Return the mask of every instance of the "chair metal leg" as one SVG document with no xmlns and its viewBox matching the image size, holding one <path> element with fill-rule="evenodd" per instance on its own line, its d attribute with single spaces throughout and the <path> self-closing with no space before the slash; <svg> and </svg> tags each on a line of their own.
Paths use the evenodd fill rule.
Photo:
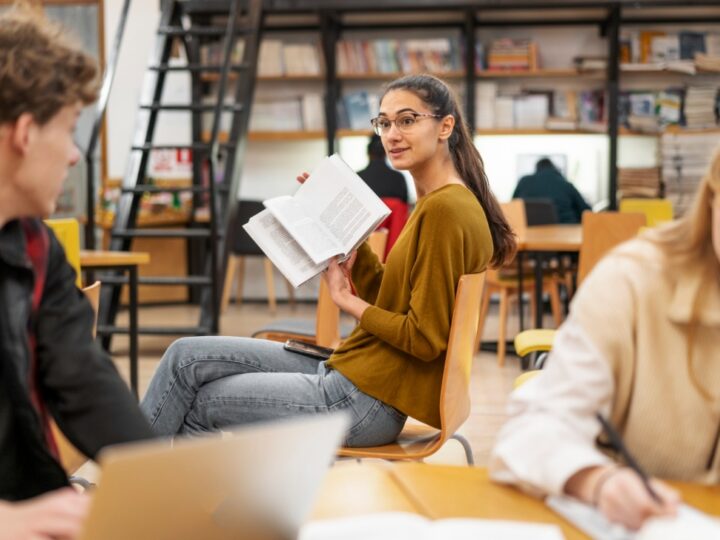
<svg viewBox="0 0 720 540">
<path fill-rule="evenodd" d="M 474 459 L 471 446 L 469 442 L 466 438 L 459 434 L 455 432 L 450 438 L 459 441 L 465 451 L 467 464 L 470 466 L 474 466 Z"/>
</svg>

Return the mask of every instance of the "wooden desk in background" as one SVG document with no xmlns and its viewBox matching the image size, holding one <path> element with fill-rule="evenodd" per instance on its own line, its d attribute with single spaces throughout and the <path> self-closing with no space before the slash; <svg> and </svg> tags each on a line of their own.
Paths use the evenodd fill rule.
<svg viewBox="0 0 720 540">
<path fill-rule="evenodd" d="M 138 324 L 137 320 L 138 308 L 138 266 L 149 263 L 150 257 L 148 253 L 136 252 L 94 251 L 80 250 L 80 264 L 81 270 L 116 270 L 128 273 L 128 290 L 129 294 L 128 313 L 128 326 L 127 331 L 129 339 L 130 385 L 137 398 L 138 394 Z M 99 325 L 97 332 L 99 336 L 117 333 L 117 327 L 110 327 Z"/>
<path fill-rule="evenodd" d="M 542 329 L 542 316 L 543 312 L 542 293 L 543 272 L 542 263 L 542 255 L 549 252 L 579 253 L 582 243 L 582 225 L 554 225 L 532 226 L 527 228 L 526 232 L 517 239 L 518 253 L 517 259 L 518 263 L 518 280 L 519 314 L 520 330 L 524 330 L 524 319 L 522 299 L 523 283 L 523 258 L 526 253 L 535 257 L 535 288 L 534 292 L 536 309 L 534 327 Z"/>
<path fill-rule="evenodd" d="M 315 520 L 348 517 L 380 512 L 408 512 L 417 513 L 431 519 L 456 518 L 462 517 L 558 524 L 567 540 L 584 540 L 588 537 L 550 510 L 541 500 L 530 497 L 513 488 L 491 483 L 486 469 L 477 467 L 460 467 L 429 465 L 418 463 L 384 464 L 377 465 L 342 462 L 331 469 L 321 487 L 311 519 Z M 720 486 L 705 486 L 677 483 L 672 483 L 682 494 L 684 502 L 708 514 L 720 516 Z"/>
</svg>

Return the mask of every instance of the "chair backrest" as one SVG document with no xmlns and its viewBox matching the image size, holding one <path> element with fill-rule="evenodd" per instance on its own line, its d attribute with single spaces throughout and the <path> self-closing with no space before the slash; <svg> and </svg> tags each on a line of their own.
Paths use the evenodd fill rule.
<svg viewBox="0 0 720 540">
<path fill-rule="evenodd" d="M 439 445 L 441 445 L 458 430 L 470 414 L 470 380 L 472 363 L 475 351 L 475 340 L 480 310 L 480 300 L 486 274 L 468 274 L 461 277 L 458 284 L 451 323 L 440 396 L 440 409 L 441 429 Z"/>
<path fill-rule="evenodd" d="M 93 284 L 86 287 L 82 289 L 86 297 L 89 301 L 93 310 L 95 315 L 93 329 L 93 336 L 96 333 L 97 317 L 99 306 L 101 286 L 101 282 L 96 280 Z"/>
<path fill-rule="evenodd" d="M 500 204 L 504 216 L 515 233 L 520 236 L 526 232 L 528 224 L 525 207 L 525 202 L 521 199 L 514 199 L 509 202 Z"/>
<path fill-rule="evenodd" d="M 236 255 L 253 255 L 264 256 L 264 252 L 259 247 L 243 228 L 250 218 L 264 210 L 265 208 L 262 201 L 242 200 L 237 201 L 238 207 L 232 224 L 230 233 L 232 234 L 231 243 L 232 252 Z"/>
<path fill-rule="evenodd" d="M 333 302 L 325 280 L 321 280 L 319 290 L 317 307 L 315 340 L 316 344 L 327 347 L 334 348 L 340 343 L 340 311 L 336 304 Z M 381 229 L 373 232 L 368 239 L 368 244 L 381 261 L 384 261 L 385 249 L 385 244 L 387 240 L 388 234 L 387 230 Z"/>
<path fill-rule="evenodd" d="M 527 226 L 552 225 L 559 222 L 555 205 L 552 199 L 538 198 L 536 199 L 524 199 Z"/>
<path fill-rule="evenodd" d="M 634 237 L 645 224 L 645 215 L 637 213 L 629 213 L 607 212 L 596 213 L 585 211 L 582 218 L 582 243 L 579 257 L 578 276 L 577 280 L 579 285 L 601 258 L 605 256 L 610 250 L 619 244 Z"/>
<path fill-rule="evenodd" d="M 672 201 L 665 199 L 624 198 L 620 202 L 619 211 L 623 213 L 641 213 L 645 215 L 648 227 L 654 227 L 665 222 L 673 220 L 674 216 Z"/>
<path fill-rule="evenodd" d="M 72 218 L 65 218 L 61 219 L 49 219 L 44 221 L 52 230 L 65 251 L 68 262 L 72 266 L 76 273 L 76 286 L 81 287 L 80 258 L 80 239 L 79 224 L 77 220 Z"/>
</svg>

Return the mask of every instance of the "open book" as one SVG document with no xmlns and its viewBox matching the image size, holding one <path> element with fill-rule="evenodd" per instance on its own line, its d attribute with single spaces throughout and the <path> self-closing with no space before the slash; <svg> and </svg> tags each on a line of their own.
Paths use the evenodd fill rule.
<svg viewBox="0 0 720 540">
<path fill-rule="evenodd" d="M 384 513 L 314 522 L 304 525 L 300 532 L 299 540 L 433 540 L 474 540 L 481 539 L 504 540 L 562 540 L 564 536 L 558 526 L 536 523 L 467 518 L 445 519 L 433 521 L 417 514 L 398 512 Z"/>
<path fill-rule="evenodd" d="M 275 265 L 296 288 L 325 269 L 333 257 L 346 257 L 362 243 L 389 214 L 390 210 L 365 183 L 338 155 L 334 154 L 321 162 L 293 196 L 282 196 L 263 201 L 266 209 L 251 218 L 244 228 Z"/>
<path fill-rule="evenodd" d="M 594 540 L 655 540 L 720 538 L 720 521 L 709 516 L 685 504 L 681 504 L 676 517 L 654 518 L 648 520 L 639 532 L 634 533 L 617 524 L 609 522 L 598 509 L 567 496 L 551 496 L 546 499 L 546 503 L 550 508 L 587 534 Z"/>
</svg>

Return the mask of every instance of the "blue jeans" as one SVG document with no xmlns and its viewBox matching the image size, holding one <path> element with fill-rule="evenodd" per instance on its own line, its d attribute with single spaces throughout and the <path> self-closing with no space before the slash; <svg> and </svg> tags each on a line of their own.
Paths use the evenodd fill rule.
<svg viewBox="0 0 720 540">
<path fill-rule="evenodd" d="M 380 445 L 393 442 L 404 426 L 406 416 L 394 408 L 362 392 L 339 372 L 326 366 L 325 362 L 285 350 L 282 343 L 257 339 L 228 337 L 197 337 L 177 339 L 166 351 L 141 404 L 142 409 L 159 435 L 196 434 L 258 421 L 343 410 L 351 416 L 351 427 L 346 436 L 345 445 L 358 447 Z"/>
</svg>

